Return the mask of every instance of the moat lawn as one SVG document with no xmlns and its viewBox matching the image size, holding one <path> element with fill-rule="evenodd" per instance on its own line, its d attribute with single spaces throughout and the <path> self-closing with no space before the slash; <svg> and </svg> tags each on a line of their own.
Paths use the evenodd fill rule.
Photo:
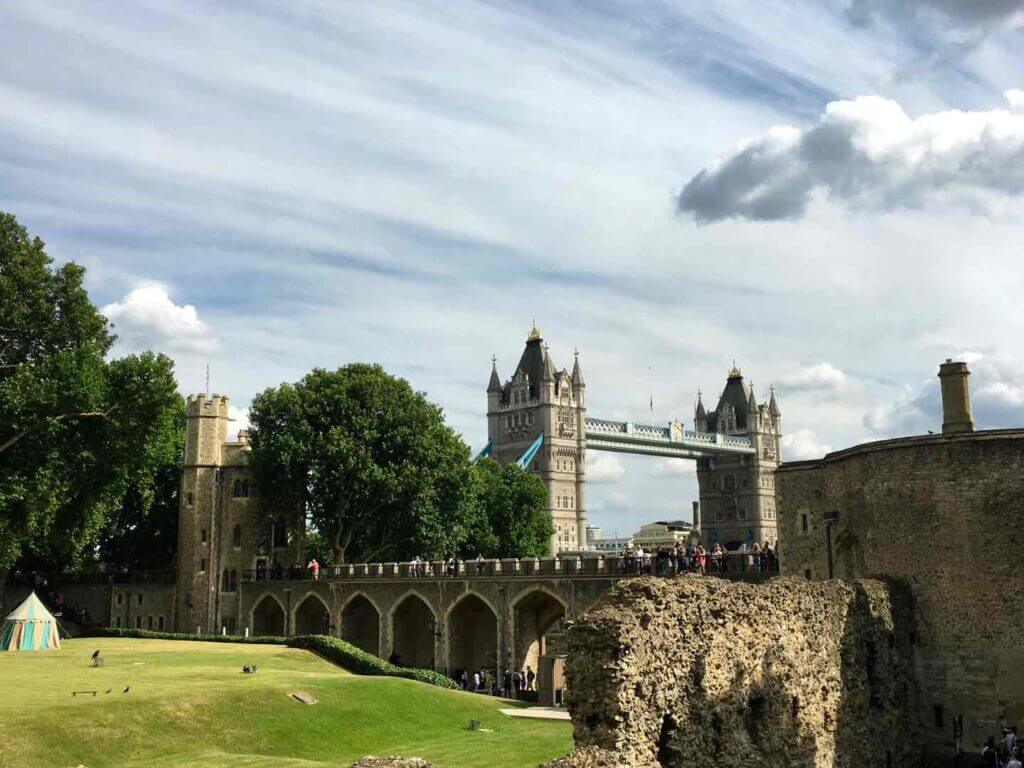
<svg viewBox="0 0 1024 768">
<path fill-rule="evenodd" d="M 505 717 L 497 711 L 509 703 L 488 697 L 451 691 L 401 679 L 351 675 L 309 652 L 277 646 L 130 639 L 79 639 L 65 641 L 62 651 L 0 654 L 0 768 L 143 766 L 171 768 L 181 766 L 346 766 L 365 754 L 399 754 L 420 756 L 446 768 L 527 768 L 571 751 L 569 723 Z M 296 691 L 314 695 L 319 703 L 307 706 L 290 697 Z M 99 648 L 106 663 L 100 668 L 90 668 L 90 655 Z M 493 732 L 468 731 L 471 718 Z M 242 674 L 243 664 L 257 664 L 257 675 Z"/>
</svg>

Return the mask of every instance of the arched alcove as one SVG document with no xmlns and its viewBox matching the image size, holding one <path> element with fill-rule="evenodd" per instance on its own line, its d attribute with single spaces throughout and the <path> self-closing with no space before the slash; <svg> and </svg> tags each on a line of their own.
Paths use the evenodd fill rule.
<svg viewBox="0 0 1024 768">
<path fill-rule="evenodd" d="M 403 666 L 432 668 L 434 664 L 434 643 L 436 627 L 435 616 L 426 602 L 416 594 L 409 594 L 398 604 L 392 613 L 392 637 L 393 641 L 392 660 Z"/>
<path fill-rule="evenodd" d="M 281 605 L 275 598 L 268 594 L 257 603 L 252 612 L 252 631 L 254 635 L 283 635 L 285 631 L 285 612 Z"/>
<path fill-rule="evenodd" d="M 450 611 L 448 617 L 449 670 L 456 675 L 462 670 L 473 671 L 483 669 L 495 670 L 498 648 L 497 617 L 489 605 L 477 595 L 467 593 Z"/>
<path fill-rule="evenodd" d="M 330 634 L 330 614 L 326 605 L 320 597 L 314 594 L 309 594 L 296 609 L 294 617 L 294 631 L 295 635 L 319 634 Z"/>
<path fill-rule="evenodd" d="M 378 610 L 370 600 L 360 593 L 354 597 L 343 607 L 341 619 L 341 635 L 342 639 L 369 653 L 379 654 L 380 650 L 379 636 L 380 618 Z"/>
<path fill-rule="evenodd" d="M 540 588 L 522 596 L 515 602 L 513 610 L 514 636 L 513 662 L 516 668 L 525 670 L 528 666 L 535 672 L 538 668 L 539 656 L 548 652 L 550 635 L 560 635 L 565 616 L 565 607 L 556 597 Z"/>
</svg>

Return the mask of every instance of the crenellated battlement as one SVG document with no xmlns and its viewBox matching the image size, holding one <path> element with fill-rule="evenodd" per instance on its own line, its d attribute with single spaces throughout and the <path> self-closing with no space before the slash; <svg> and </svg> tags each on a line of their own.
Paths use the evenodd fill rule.
<svg viewBox="0 0 1024 768">
<path fill-rule="evenodd" d="M 227 418 L 229 406 L 229 399 L 227 395 L 214 394 L 208 397 L 206 393 L 199 393 L 194 395 L 190 394 L 186 398 L 186 409 L 188 417 L 211 416 Z"/>
</svg>

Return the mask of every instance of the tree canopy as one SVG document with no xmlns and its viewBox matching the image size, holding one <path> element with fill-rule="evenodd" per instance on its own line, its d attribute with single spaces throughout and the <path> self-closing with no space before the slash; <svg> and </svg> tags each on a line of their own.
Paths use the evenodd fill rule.
<svg viewBox="0 0 1024 768">
<path fill-rule="evenodd" d="M 253 478 L 263 514 L 270 520 L 286 510 L 297 516 L 304 514 L 310 525 L 330 545 L 335 563 L 447 556 L 467 552 L 508 556 L 535 554 L 537 540 L 543 537 L 546 555 L 551 524 L 543 510 L 546 496 L 542 482 L 527 473 L 492 469 L 479 469 L 469 461 L 469 448 L 445 422 L 442 410 L 400 378 L 389 375 L 378 365 L 352 364 L 334 371 L 314 370 L 297 383 L 266 390 L 255 398 L 250 412 Z"/>
<path fill-rule="evenodd" d="M 183 409 L 169 357 L 149 352 L 112 360 L 106 359 L 115 337 L 83 287 L 84 268 L 70 262 L 55 268 L 40 238 L 31 238 L 12 215 L 0 213 L 0 573 L 27 552 L 71 569 L 131 491 L 136 494 L 140 513 L 148 511 L 157 490 L 154 478 L 158 468 L 175 459 Z"/>
</svg>

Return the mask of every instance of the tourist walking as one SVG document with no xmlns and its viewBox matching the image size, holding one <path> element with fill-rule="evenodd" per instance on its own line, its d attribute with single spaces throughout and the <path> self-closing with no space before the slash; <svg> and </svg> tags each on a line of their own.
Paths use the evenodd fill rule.
<svg viewBox="0 0 1024 768">
<path fill-rule="evenodd" d="M 536 675 L 530 666 L 527 666 L 526 671 L 526 683 L 527 685 L 526 690 L 531 691 L 536 691 L 535 685 Z"/>
</svg>

